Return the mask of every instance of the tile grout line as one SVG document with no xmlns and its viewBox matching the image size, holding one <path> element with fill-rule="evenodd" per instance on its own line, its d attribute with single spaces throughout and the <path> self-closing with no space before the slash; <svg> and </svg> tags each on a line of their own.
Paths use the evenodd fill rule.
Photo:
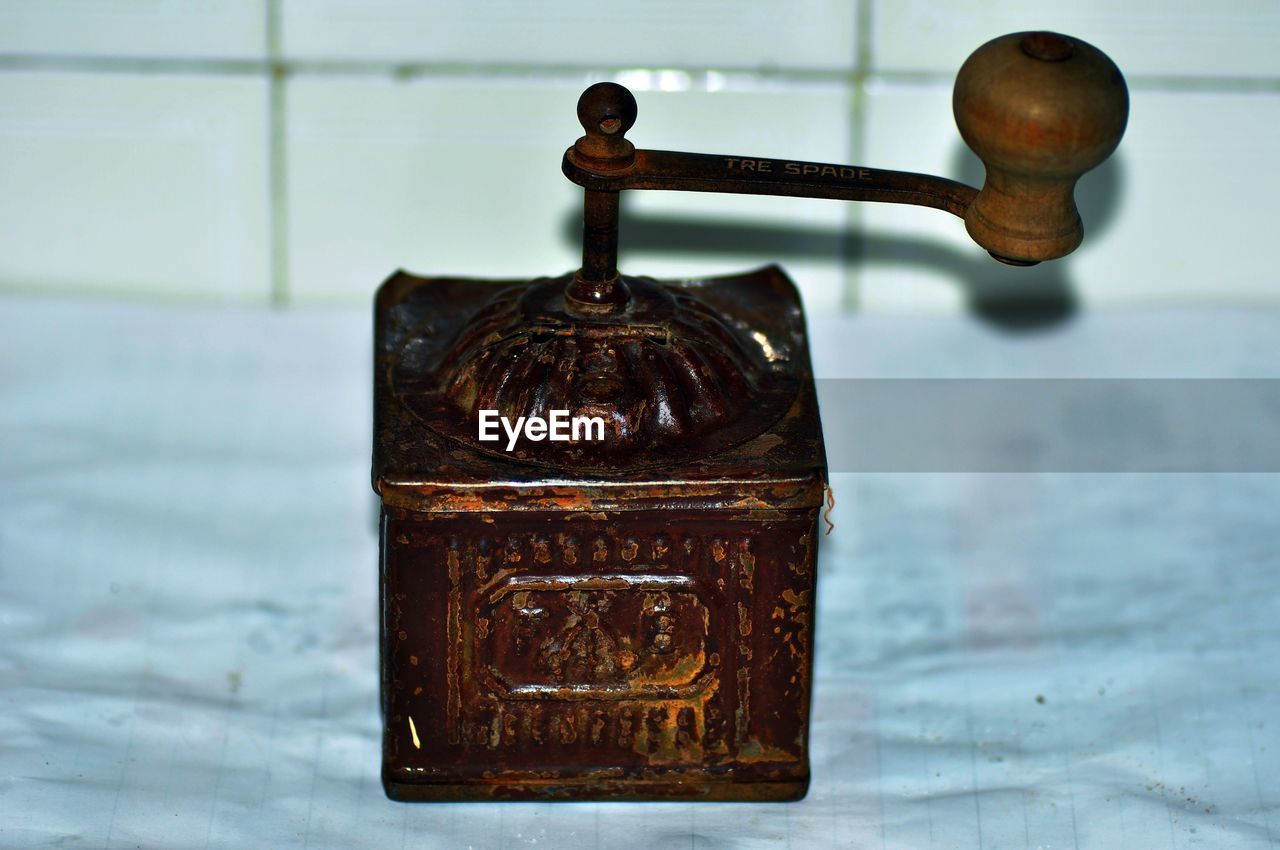
<svg viewBox="0 0 1280 850">
<path fill-rule="evenodd" d="M 561 64 L 442 63 L 325 59 L 284 59 L 280 47 L 279 0 L 270 0 L 268 7 L 268 47 L 275 51 L 266 59 L 187 59 L 175 57 L 132 57 L 0 54 L 0 73 L 9 71 L 256 76 L 370 76 L 398 80 L 433 78 L 464 79 L 489 79 L 493 78 L 543 80 L 639 70 L 654 71 L 678 71 L 701 77 L 711 72 L 793 84 L 852 83 L 872 81 L 904 85 L 952 85 L 957 68 L 946 71 L 889 69 L 873 70 L 869 64 L 871 51 L 870 32 L 858 34 L 857 63 L 852 70 L 767 68 L 744 66 L 589 65 Z M 1163 74 L 1126 74 L 1130 90 L 1149 91 L 1223 93 L 1280 93 L 1280 77 L 1190 76 Z M 873 16 L 869 2 L 858 0 L 859 29 L 866 30 Z"/>
<path fill-rule="evenodd" d="M 712 72 L 791 82 L 839 82 L 848 80 L 852 71 L 840 68 L 791 68 L 774 66 L 619 63 L 559 63 L 445 62 L 328 58 L 286 58 L 278 51 L 275 56 L 264 59 L 238 58 L 131 57 L 127 56 L 46 54 L 0 54 L 0 71 L 71 71 L 113 73 L 142 73 L 252 75 L 266 74 L 276 67 L 283 67 L 289 75 L 340 76 L 378 76 L 401 80 L 410 80 L 423 77 L 514 77 L 536 79 L 631 71 L 675 71 L 697 76 Z"/>
<path fill-rule="evenodd" d="M 855 26 L 855 55 L 854 74 L 850 86 L 851 105 L 850 112 L 850 138 L 849 163 L 862 163 L 865 155 L 866 113 L 865 82 L 872 74 L 872 0 L 857 0 Z M 860 258 L 865 256 L 861 209 L 860 204 L 848 204 L 845 234 L 841 259 L 844 285 L 840 300 L 840 312 L 845 313 L 859 312 L 861 304 L 861 277 L 859 273 Z"/>
<path fill-rule="evenodd" d="M 266 0 L 266 45 L 270 69 L 268 114 L 269 209 L 270 303 L 273 308 L 283 308 L 289 305 L 288 223 L 286 128 L 286 86 L 287 70 L 279 60 L 281 55 L 280 0 Z"/>
</svg>

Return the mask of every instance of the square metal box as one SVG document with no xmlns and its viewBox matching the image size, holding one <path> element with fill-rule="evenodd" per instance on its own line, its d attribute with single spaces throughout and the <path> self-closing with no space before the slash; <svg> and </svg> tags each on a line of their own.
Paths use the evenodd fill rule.
<svg viewBox="0 0 1280 850">
<path fill-rule="evenodd" d="M 400 272 L 384 284 L 376 301 L 374 487 L 381 498 L 381 650 L 384 786 L 391 797 L 404 800 L 619 799 L 785 800 L 803 797 L 808 785 L 808 738 L 817 526 L 827 475 L 799 296 L 781 271 L 772 267 L 734 277 L 674 283 L 630 278 L 634 308 L 625 327 L 559 323 L 555 301 L 567 279 L 512 282 L 419 278 Z M 524 443 L 513 451 L 475 440 L 477 405 L 515 410 L 556 403 L 607 415 L 611 436 L 597 447 Z"/>
</svg>

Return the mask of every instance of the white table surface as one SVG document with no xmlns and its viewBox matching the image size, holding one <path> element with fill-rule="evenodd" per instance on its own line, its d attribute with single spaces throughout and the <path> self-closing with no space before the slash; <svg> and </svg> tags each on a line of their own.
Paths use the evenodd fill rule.
<svg viewBox="0 0 1280 850">
<path fill-rule="evenodd" d="M 386 800 L 378 781 L 376 503 L 368 484 L 371 327 L 368 310 L 276 313 L 243 309 L 150 306 L 4 296 L 0 310 L 0 846 L 124 848 L 443 847 L 653 848 L 908 847 L 1273 847 L 1280 830 L 1280 476 L 1273 474 L 837 474 L 836 530 L 821 546 L 811 794 L 798 804 L 400 804 Z M 814 319 L 818 374 L 874 377 L 1280 377 L 1280 312 L 1163 310 L 1080 317 L 1045 334 L 1004 334 L 964 317 Z"/>
</svg>

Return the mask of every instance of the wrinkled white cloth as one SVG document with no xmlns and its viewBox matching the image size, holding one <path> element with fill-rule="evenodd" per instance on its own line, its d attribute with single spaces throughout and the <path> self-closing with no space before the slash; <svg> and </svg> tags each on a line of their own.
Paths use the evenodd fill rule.
<svg viewBox="0 0 1280 850">
<path fill-rule="evenodd" d="M 1280 824 L 1280 479 L 1270 474 L 868 474 L 835 476 L 837 530 L 821 545 L 811 794 L 798 804 L 398 804 L 385 799 L 378 780 L 376 501 L 369 487 L 371 342 L 368 310 L 271 312 L 236 308 L 161 307 L 6 295 L 0 306 L 0 846 L 125 848 L 372 847 L 722 848 L 836 847 L 1141 848 L 1275 846 Z M 1280 377 L 1280 312 L 1176 310 L 1082 316 L 1047 333 L 1008 335 L 964 317 L 815 319 L 812 324 L 818 374 L 866 377 Z"/>
</svg>

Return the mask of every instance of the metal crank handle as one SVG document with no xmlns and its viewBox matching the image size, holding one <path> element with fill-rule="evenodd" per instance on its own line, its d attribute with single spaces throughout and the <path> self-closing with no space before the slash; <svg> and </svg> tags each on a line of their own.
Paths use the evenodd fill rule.
<svg viewBox="0 0 1280 850">
<path fill-rule="evenodd" d="M 617 193 L 628 188 L 769 195 L 912 204 L 944 210 L 963 218 L 971 238 L 1002 262 L 1024 266 L 1067 255 L 1080 244 L 1084 230 L 1073 198 L 1077 178 L 1106 159 L 1117 146 L 1128 119 L 1128 92 L 1122 73 L 1104 53 L 1080 39 L 1049 32 L 1026 32 L 1002 36 L 983 45 L 968 58 L 957 74 L 952 108 L 961 137 L 986 165 L 985 183 L 980 190 L 942 177 L 848 165 L 638 149 L 624 137 L 638 115 L 635 99 L 626 88 L 609 82 L 592 85 L 579 98 L 577 113 L 585 132 L 566 153 L 561 167 L 568 178 L 586 189 L 583 269 L 566 293 L 570 304 L 597 311 L 620 310 L 626 303 L 625 287 L 616 281 Z"/>
<path fill-rule="evenodd" d="M 566 153 L 561 167 L 569 179 L 589 190 L 614 192 L 626 189 L 670 190 L 822 198 L 851 201 L 873 201 L 912 204 L 936 208 L 963 217 L 978 191 L 959 182 L 935 176 L 846 165 L 760 158 L 737 157 L 656 150 L 636 150 L 629 166 L 619 170 L 597 170 L 585 163 L 572 147 Z"/>
</svg>

